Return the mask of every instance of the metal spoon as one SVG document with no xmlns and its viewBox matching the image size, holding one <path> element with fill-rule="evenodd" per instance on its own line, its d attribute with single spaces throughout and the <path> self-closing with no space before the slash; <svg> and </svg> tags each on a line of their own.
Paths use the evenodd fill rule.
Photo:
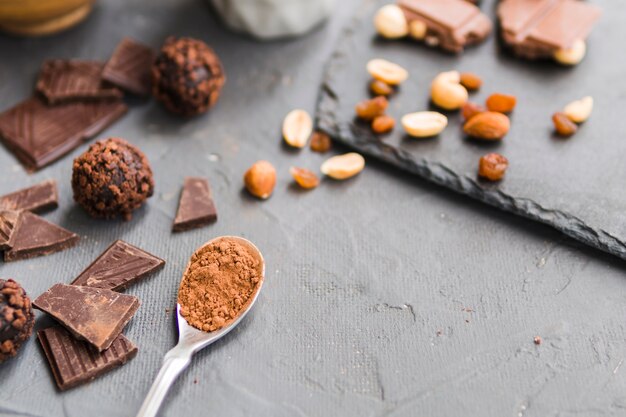
<svg viewBox="0 0 626 417">
<path fill-rule="evenodd" d="M 222 239 L 234 240 L 250 249 L 251 253 L 259 259 L 261 270 L 261 277 L 256 293 L 252 295 L 251 299 L 246 309 L 240 312 L 239 316 L 232 322 L 226 326 L 216 331 L 207 333 L 190 326 L 180 312 L 180 303 L 176 307 L 179 338 L 177 345 L 166 354 L 161 368 L 136 417 L 155 417 L 169 389 L 176 379 L 189 364 L 193 355 L 197 352 L 226 335 L 237 326 L 252 308 L 260 292 L 265 277 L 265 264 L 261 253 L 256 246 L 244 238 L 233 236 L 222 236 L 207 242 L 203 247 Z"/>
</svg>

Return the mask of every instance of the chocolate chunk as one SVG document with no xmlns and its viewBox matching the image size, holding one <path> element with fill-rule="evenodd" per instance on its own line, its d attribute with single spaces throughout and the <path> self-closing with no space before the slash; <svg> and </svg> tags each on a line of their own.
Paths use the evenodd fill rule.
<svg viewBox="0 0 626 417">
<path fill-rule="evenodd" d="M 410 25 L 421 25 L 423 29 L 419 31 L 419 35 L 412 35 L 423 40 L 430 46 L 438 46 L 445 50 L 453 52 L 461 52 L 465 46 L 480 43 L 490 34 L 492 27 L 490 19 L 476 6 L 464 0 L 398 0 L 398 4 L 403 10 Z"/>
<path fill-rule="evenodd" d="M 80 340 L 85 340 L 90 343 L 101 352 L 107 349 L 120 334 L 123 329 L 133 316 L 139 307 L 140 303 L 138 298 L 105 289 L 94 288 L 62 284 L 56 284 L 33 301 L 34 307 L 49 314 L 62 324 L 67 330 Z"/>
<path fill-rule="evenodd" d="M 173 226 L 173 231 L 176 232 L 197 228 L 217 220 L 217 213 L 215 205 L 213 201 L 209 184 L 206 179 L 197 177 L 186 177 L 181 194 L 177 214 Z"/>
<path fill-rule="evenodd" d="M 85 286 L 113 290 L 117 291 L 125 288 L 144 277 L 160 269 L 165 265 L 165 261 L 123 241 L 117 240 L 75 279 L 71 285 Z"/>
<path fill-rule="evenodd" d="M 5 262 L 25 259 L 55 253 L 71 247 L 77 243 L 79 239 L 78 235 L 59 226 L 53 224 L 36 215 L 29 212 L 21 212 L 19 228 L 16 230 L 12 248 L 4 253 Z"/>
<path fill-rule="evenodd" d="M 56 181 L 52 180 L 48 180 L 43 182 L 0 197 L 0 209 L 9 210 L 23 210 L 38 213 L 54 209 L 58 207 L 58 193 Z"/>
<path fill-rule="evenodd" d="M 0 279 L 0 364 L 7 359 L 16 355 L 19 349 L 31 336 L 34 323 L 34 315 L 30 299 L 20 285 L 12 279 L 6 280 Z"/>
<path fill-rule="evenodd" d="M 498 7 L 498 15 L 499 16 L 503 41 L 510 46 L 516 55 L 530 59 L 547 58 L 553 57 L 556 51 L 571 48 L 575 42 L 585 40 L 600 15 L 600 9 L 583 1 L 575 0 L 503 0 Z"/>
<path fill-rule="evenodd" d="M 12 249 L 16 234 L 16 230 L 18 229 L 20 220 L 20 214 L 18 211 L 8 210 L 0 210 L 0 250 Z"/>
<path fill-rule="evenodd" d="M 128 38 L 124 38 L 117 46 L 112 56 L 105 66 L 102 72 L 102 78 L 106 81 L 136 95 L 147 96 L 151 94 L 151 67 L 155 58 L 155 53 L 152 48 L 134 41 Z"/>
<path fill-rule="evenodd" d="M 123 335 L 119 335 L 107 350 L 99 352 L 86 343 L 75 339 L 66 330 L 59 326 L 55 326 L 37 332 L 37 336 L 45 353 L 58 388 L 63 391 L 93 380 L 111 370 L 124 364 L 136 356 L 138 350 L 136 346 Z"/>
<path fill-rule="evenodd" d="M 33 97 L 0 114 L 0 133 L 5 144 L 28 169 L 37 170 L 55 161 L 78 146 L 84 141 L 99 133 L 123 115 L 127 110 L 127 106 L 119 101 L 75 102 L 53 106 L 48 106 L 39 98 Z"/>
<path fill-rule="evenodd" d="M 76 100 L 119 99 L 123 96 L 122 92 L 114 87 L 103 86 L 101 74 L 105 64 L 95 61 L 61 60 L 48 60 L 43 65 L 35 88 L 52 104 Z"/>
</svg>

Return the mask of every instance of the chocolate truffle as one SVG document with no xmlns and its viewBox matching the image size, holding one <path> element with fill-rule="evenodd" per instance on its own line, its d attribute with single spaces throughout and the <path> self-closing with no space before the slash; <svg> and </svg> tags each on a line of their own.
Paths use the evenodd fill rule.
<svg viewBox="0 0 626 417">
<path fill-rule="evenodd" d="M 220 60 L 211 48 L 202 41 L 190 38 L 181 38 L 169 37 L 165 42 L 152 68 L 153 95 L 170 111 L 185 116 L 192 116 L 205 112 L 216 103 L 225 80 L 225 76 Z"/>
<path fill-rule="evenodd" d="M 120 216 L 127 220 L 132 219 L 132 212 L 143 204 L 145 200 L 153 195 L 154 187 L 153 175 L 148 160 L 140 150 L 121 138 L 110 138 L 95 143 L 83 154 L 74 160 L 72 179 L 72 186 L 75 200 L 93 217 L 110 219 Z"/>
<path fill-rule="evenodd" d="M 0 278 L 0 363 L 16 355 L 22 344 L 31 336 L 34 323 L 34 315 L 30 300 L 23 289 L 18 283 L 11 279 L 5 280 Z"/>
</svg>

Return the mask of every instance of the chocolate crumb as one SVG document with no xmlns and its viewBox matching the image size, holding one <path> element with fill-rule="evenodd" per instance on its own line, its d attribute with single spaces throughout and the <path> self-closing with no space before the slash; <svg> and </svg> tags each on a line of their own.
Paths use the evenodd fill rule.
<svg viewBox="0 0 626 417">
<path fill-rule="evenodd" d="M 539 336 L 535 336 L 534 339 L 534 344 L 536 345 L 540 345 L 542 342 L 542 338 Z"/>
</svg>

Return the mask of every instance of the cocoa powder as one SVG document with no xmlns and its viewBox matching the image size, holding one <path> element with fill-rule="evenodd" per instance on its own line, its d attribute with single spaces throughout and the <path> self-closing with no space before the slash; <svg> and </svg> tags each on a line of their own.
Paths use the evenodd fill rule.
<svg viewBox="0 0 626 417">
<path fill-rule="evenodd" d="M 251 248 L 233 239 L 221 238 L 199 248 L 193 255 L 181 282 L 178 295 L 178 302 L 181 307 L 181 313 L 190 325 L 206 332 L 210 332 L 220 329 L 234 320 L 245 310 L 259 288 L 263 278 L 262 264 L 261 260 Z"/>
</svg>

